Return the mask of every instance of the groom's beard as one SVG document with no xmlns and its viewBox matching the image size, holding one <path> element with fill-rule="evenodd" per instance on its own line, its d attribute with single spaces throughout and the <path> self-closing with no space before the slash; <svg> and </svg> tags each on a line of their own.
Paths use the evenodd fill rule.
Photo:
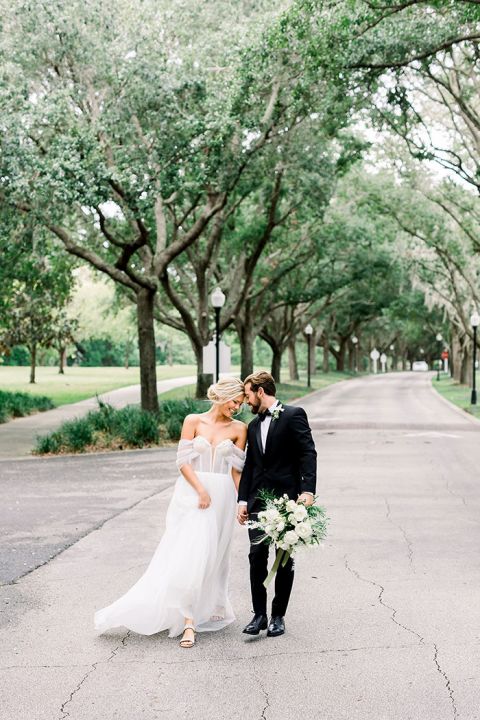
<svg viewBox="0 0 480 720">
<path fill-rule="evenodd" d="M 255 415 L 259 413 L 261 404 L 259 401 L 256 405 L 250 404 L 251 413 Z"/>
</svg>

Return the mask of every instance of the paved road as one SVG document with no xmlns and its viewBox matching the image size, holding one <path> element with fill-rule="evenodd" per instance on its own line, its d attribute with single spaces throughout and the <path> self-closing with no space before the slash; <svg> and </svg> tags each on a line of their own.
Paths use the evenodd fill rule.
<svg viewBox="0 0 480 720">
<path fill-rule="evenodd" d="M 0 460 L 29 456 L 36 443 L 37 437 L 55 430 L 65 421 L 85 415 L 90 411 L 98 408 L 97 398 L 93 397 L 79 402 L 61 406 L 53 410 L 13 420 L 4 424 L 0 424 Z M 100 399 L 117 408 L 121 408 L 127 405 L 140 403 L 140 385 L 134 385 L 107 392 L 99 396 Z M 158 381 L 157 386 L 158 394 L 175 388 L 194 383 L 196 378 L 191 376 Z"/>
<path fill-rule="evenodd" d="M 92 613 L 127 589 L 146 565 L 160 536 L 171 491 L 171 450 L 81 459 L 79 467 L 61 460 L 43 476 L 34 469 L 44 461 L 24 461 L 25 472 L 16 499 L 27 502 L 36 491 L 39 515 L 59 502 L 61 473 L 68 478 L 71 493 L 78 492 L 77 510 L 87 525 L 92 512 L 98 526 L 48 563 L 0 590 L 3 624 L 0 646 L 2 705 L 7 720 L 57 720 L 205 719 L 278 720 L 299 717 L 333 720 L 479 720 L 480 574 L 478 559 L 480 539 L 480 426 L 451 408 L 434 395 L 424 375 L 401 374 L 353 381 L 331 387 L 303 402 L 312 419 L 319 455 L 320 494 L 332 520 L 326 550 L 301 557 L 287 621 L 287 635 L 278 639 L 247 640 L 239 631 L 250 615 L 245 531 L 235 528 L 230 592 L 239 620 L 220 634 L 202 635 L 193 651 L 186 651 L 163 635 L 146 638 L 122 631 L 99 637 L 92 630 Z M 103 522 L 109 506 L 117 514 Z M 59 533 L 60 517 L 53 520 L 54 533 Z M 48 537 L 50 522 L 46 517 L 43 539 Z"/>
</svg>

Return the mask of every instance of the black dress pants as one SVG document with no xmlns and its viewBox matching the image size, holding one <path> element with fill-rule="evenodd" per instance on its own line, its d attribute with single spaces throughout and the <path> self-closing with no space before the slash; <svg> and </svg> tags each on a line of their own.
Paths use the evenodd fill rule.
<svg viewBox="0 0 480 720">
<path fill-rule="evenodd" d="M 270 547 L 264 543 L 255 544 L 254 541 L 263 534 L 257 529 L 249 529 L 250 545 L 249 559 L 250 563 L 250 579 L 253 609 L 255 614 L 267 615 L 267 589 L 262 585 L 268 574 L 268 560 Z M 285 616 L 292 588 L 294 576 L 293 561 L 291 556 L 285 566 L 280 565 L 275 577 L 275 593 L 272 605 L 272 616 Z M 272 564 L 275 558 L 273 546 L 271 557 Z M 256 519 L 255 515 L 250 515 L 250 519 Z"/>
</svg>

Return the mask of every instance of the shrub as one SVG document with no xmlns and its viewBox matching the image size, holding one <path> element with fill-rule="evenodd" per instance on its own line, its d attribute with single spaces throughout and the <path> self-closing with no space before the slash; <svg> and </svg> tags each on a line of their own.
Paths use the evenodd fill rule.
<svg viewBox="0 0 480 720">
<path fill-rule="evenodd" d="M 165 428 L 161 436 L 173 440 L 179 440 L 184 419 L 187 414 L 205 412 L 210 405 L 202 400 L 187 398 L 180 400 L 167 400 L 160 403 L 158 414 L 149 413 L 136 406 L 130 406 L 117 410 L 99 400 L 99 409 L 88 413 L 85 417 L 65 422 L 60 429 L 48 435 L 38 439 L 35 452 L 39 454 L 65 452 L 81 452 L 89 445 L 103 447 L 118 447 L 119 443 L 131 447 L 141 447 L 159 442 L 160 433 L 159 426 Z M 242 420 L 250 417 L 249 412 L 244 412 L 245 417 L 238 415 Z"/>
<path fill-rule="evenodd" d="M 158 421 L 158 417 L 153 414 L 146 412 L 135 406 L 128 406 L 116 412 L 115 417 L 115 434 L 122 439 L 129 445 L 137 447 L 142 447 L 146 444 L 157 443 L 159 439 Z"/>
<path fill-rule="evenodd" d="M 36 411 L 45 411 L 54 408 L 54 404 L 50 398 L 43 396 L 37 396 L 19 392 L 12 392 L 0 391 L 0 422 L 5 422 L 11 417 L 22 417 L 30 414 Z"/>
<path fill-rule="evenodd" d="M 63 423 L 59 432 L 62 439 L 62 444 L 68 449 L 76 452 L 84 450 L 87 445 L 91 445 L 93 442 L 93 429 L 91 425 L 91 422 L 88 417 L 83 418 L 79 418 Z"/>
<path fill-rule="evenodd" d="M 159 422 L 166 427 L 168 437 L 173 440 L 179 440 L 184 419 L 188 414 L 205 412 L 209 406 L 205 401 L 191 398 L 186 398 L 182 400 L 167 400 L 160 403 L 159 414 Z"/>
<path fill-rule="evenodd" d="M 56 454 L 60 452 L 62 447 L 62 438 L 60 432 L 53 432 L 48 435 L 37 438 L 37 443 L 34 452 L 38 454 L 43 454 L 52 453 Z"/>
<path fill-rule="evenodd" d="M 115 425 L 115 419 L 118 412 L 111 406 L 97 398 L 99 409 L 98 411 L 90 411 L 87 416 L 93 430 L 103 432 L 109 434 L 113 432 Z"/>
</svg>

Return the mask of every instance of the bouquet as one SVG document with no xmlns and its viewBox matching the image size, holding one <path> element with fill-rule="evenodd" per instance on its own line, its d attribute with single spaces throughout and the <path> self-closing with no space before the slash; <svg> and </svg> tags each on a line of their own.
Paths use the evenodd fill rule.
<svg viewBox="0 0 480 720">
<path fill-rule="evenodd" d="M 263 542 L 275 545 L 277 549 L 275 560 L 272 568 L 264 582 L 264 586 L 267 587 L 275 575 L 280 565 L 285 566 L 290 556 L 294 555 L 301 548 L 319 546 L 326 535 L 327 519 L 325 509 L 316 505 L 306 506 L 291 499 L 285 494 L 279 498 L 266 491 L 262 491 L 259 496 L 265 503 L 265 509 L 259 512 L 256 521 L 248 521 L 247 525 L 252 529 L 257 529 L 262 532 L 255 544 Z"/>
</svg>

